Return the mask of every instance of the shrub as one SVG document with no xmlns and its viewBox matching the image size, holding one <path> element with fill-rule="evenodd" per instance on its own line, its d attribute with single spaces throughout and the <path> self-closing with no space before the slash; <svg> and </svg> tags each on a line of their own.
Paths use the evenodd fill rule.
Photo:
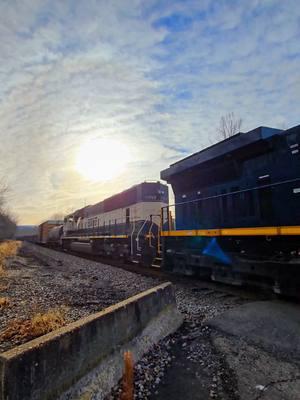
<svg viewBox="0 0 300 400">
<path fill-rule="evenodd" d="M 5 307 L 7 307 L 10 303 L 8 298 L 6 297 L 0 297 L 0 310 L 4 308 Z"/>
<path fill-rule="evenodd" d="M 9 257 L 11 257 L 17 254 L 19 247 L 20 249 L 21 242 L 19 241 L 3 241 L 5 242 L 0 242 L 0 274 L 4 272 L 5 264 L 5 260 Z"/>
<path fill-rule="evenodd" d="M 65 316 L 67 308 L 65 307 L 55 308 L 44 313 L 38 313 L 34 315 L 29 319 L 25 320 L 14 320 L 9 323 L 7 327 L 0 335 L 0 340 L 9 340 L 13 339 L 17 341 L 31 340 L 32 339 L 43 335 L 61 327 L 61 326 L 65 325 L 66 321 Z"/>
</svg>

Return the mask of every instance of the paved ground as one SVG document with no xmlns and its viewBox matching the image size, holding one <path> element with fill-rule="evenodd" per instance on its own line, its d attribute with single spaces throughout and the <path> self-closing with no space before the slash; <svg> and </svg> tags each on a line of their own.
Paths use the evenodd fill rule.
<svg viewBox="0 0 300 400">
<path fill-rule="evenodd" d="M 212 320 L 209 325 L 226 334 L 241 338 L 246 342 L 283 358 L 291 358 L 300 361 L 300 305 L 282 301 L 261 301 L 259 302 L 254 302 L 242 305 L 232 310 L 226 312 L 217 318 Z"/>
<path fill-rule="evenodd" d="M 236 377 L 239 398 L 245 400 L 256 400 L 261 399 L 268 400 L 300 400 L 300 305 L 281 301 L 267 301 L 265 302 L 256 302 L 245 304 L 233 309 L 210 321 L 209 325 L 213 328 L 211 335 L 213 343 L 220 353 L 225 355 L 226 361 Z"/>
</svg>

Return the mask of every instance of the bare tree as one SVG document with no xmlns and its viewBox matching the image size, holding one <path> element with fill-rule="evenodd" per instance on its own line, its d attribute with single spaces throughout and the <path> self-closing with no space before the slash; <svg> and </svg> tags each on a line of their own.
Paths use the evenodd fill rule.
<svg viewBox="0 0 300 400">
<path fill-rule="evenodd" d="M 64 214 L 62 213 L 57 212 L 53 214 L 52 214 L 50 218 L 52 220 L 62 221 L 64 218 Z"/>
<path fill-rule="evenodd" d="M 220 122 L 220 124 L 218 130 L 222 139 L 226 139 L 240 132 L 240 129 L 242 125 L 242 119 L 240 118 L 235 117 L 234 113 L 232 112 L 221 117 Z"/>
<path fill-rule="evenodd" d="M 7 185 L 2 182 L 4 181 L 0 181 L 0 211 L 4 205 L 5 201 L 5 197 L 7 193 L 8 189 Z"/>
<path fill-rule="evenodd" d="M 0 214 L 0 240 L 13 238 L 16 231 L 16 227 L 17 223 L 16 219 L 7 211 L 1 211 Z"/>
<path fill-rule="evenodd" d="M 8 239 L 13 237 L 16 230 L 16 229 L 17 222 L 13 215 L 6 209 L 5 204 L 6 200 L 6 196 L 8 192 L 8 187 L 2 182 L 4 181 L 0 181 L 0 240 L 4 239 Z"/>
</svg>

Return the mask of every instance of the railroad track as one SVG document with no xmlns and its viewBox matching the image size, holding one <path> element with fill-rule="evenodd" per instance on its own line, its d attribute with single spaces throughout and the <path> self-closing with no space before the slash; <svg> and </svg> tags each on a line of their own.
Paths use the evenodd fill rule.
<svg viewBox="0 0 300 400">
<path fill-rule="evenodd" d="M 245 287 L 241 286 L 234 286 L 208 280 L 171 273 L 158 268 L 151 267 L 147 267 L 133 263 L 127 262 L 110 257 L 105 257 L 97 255 L 81 253 L 72 251 L 67 251 L 57 248 L 45 246 L 54 251 L 75 256 L 81 258 L 108 265 L 148 277 L 159 279 L 162 281 L 169 281 L 177 285 L 182 285 L 203 293 L 206 292 L 211 294 L 212 292 L 240 297 L 246 299 L 253 300 L 262 300 L 275 299 L 279 296 L 268 290 L 249 286 Z"/>
</svg>

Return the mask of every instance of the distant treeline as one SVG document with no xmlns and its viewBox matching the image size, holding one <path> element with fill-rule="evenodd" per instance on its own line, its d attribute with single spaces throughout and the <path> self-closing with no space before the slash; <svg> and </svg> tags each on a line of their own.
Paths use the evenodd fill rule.
<svg viewBox="0 0 300 400">
<path fill-rule="evenodd" d="M 7 186 L 0 182 L 0 240 L 13 238 L 16 230 L 16 221 L 14 217 L 7 211 L 6 204 L 6 197 L 8 190 Z"/>
<path fill-rule="evenodd" d="M 1 210 L 0 211 L 0 240 L 13 238 L 16 230 L 16 224 L 12 217 L 7 213 Z"/>
<path fill-rule="evenodd" d="M 33 225 L 18 225 L 15 234 L 15 239 L 20 240 L 28 241 L 32 242 L 36 242 L 37 241 L 38 233 L 38 227 Z"/>
</svg>

